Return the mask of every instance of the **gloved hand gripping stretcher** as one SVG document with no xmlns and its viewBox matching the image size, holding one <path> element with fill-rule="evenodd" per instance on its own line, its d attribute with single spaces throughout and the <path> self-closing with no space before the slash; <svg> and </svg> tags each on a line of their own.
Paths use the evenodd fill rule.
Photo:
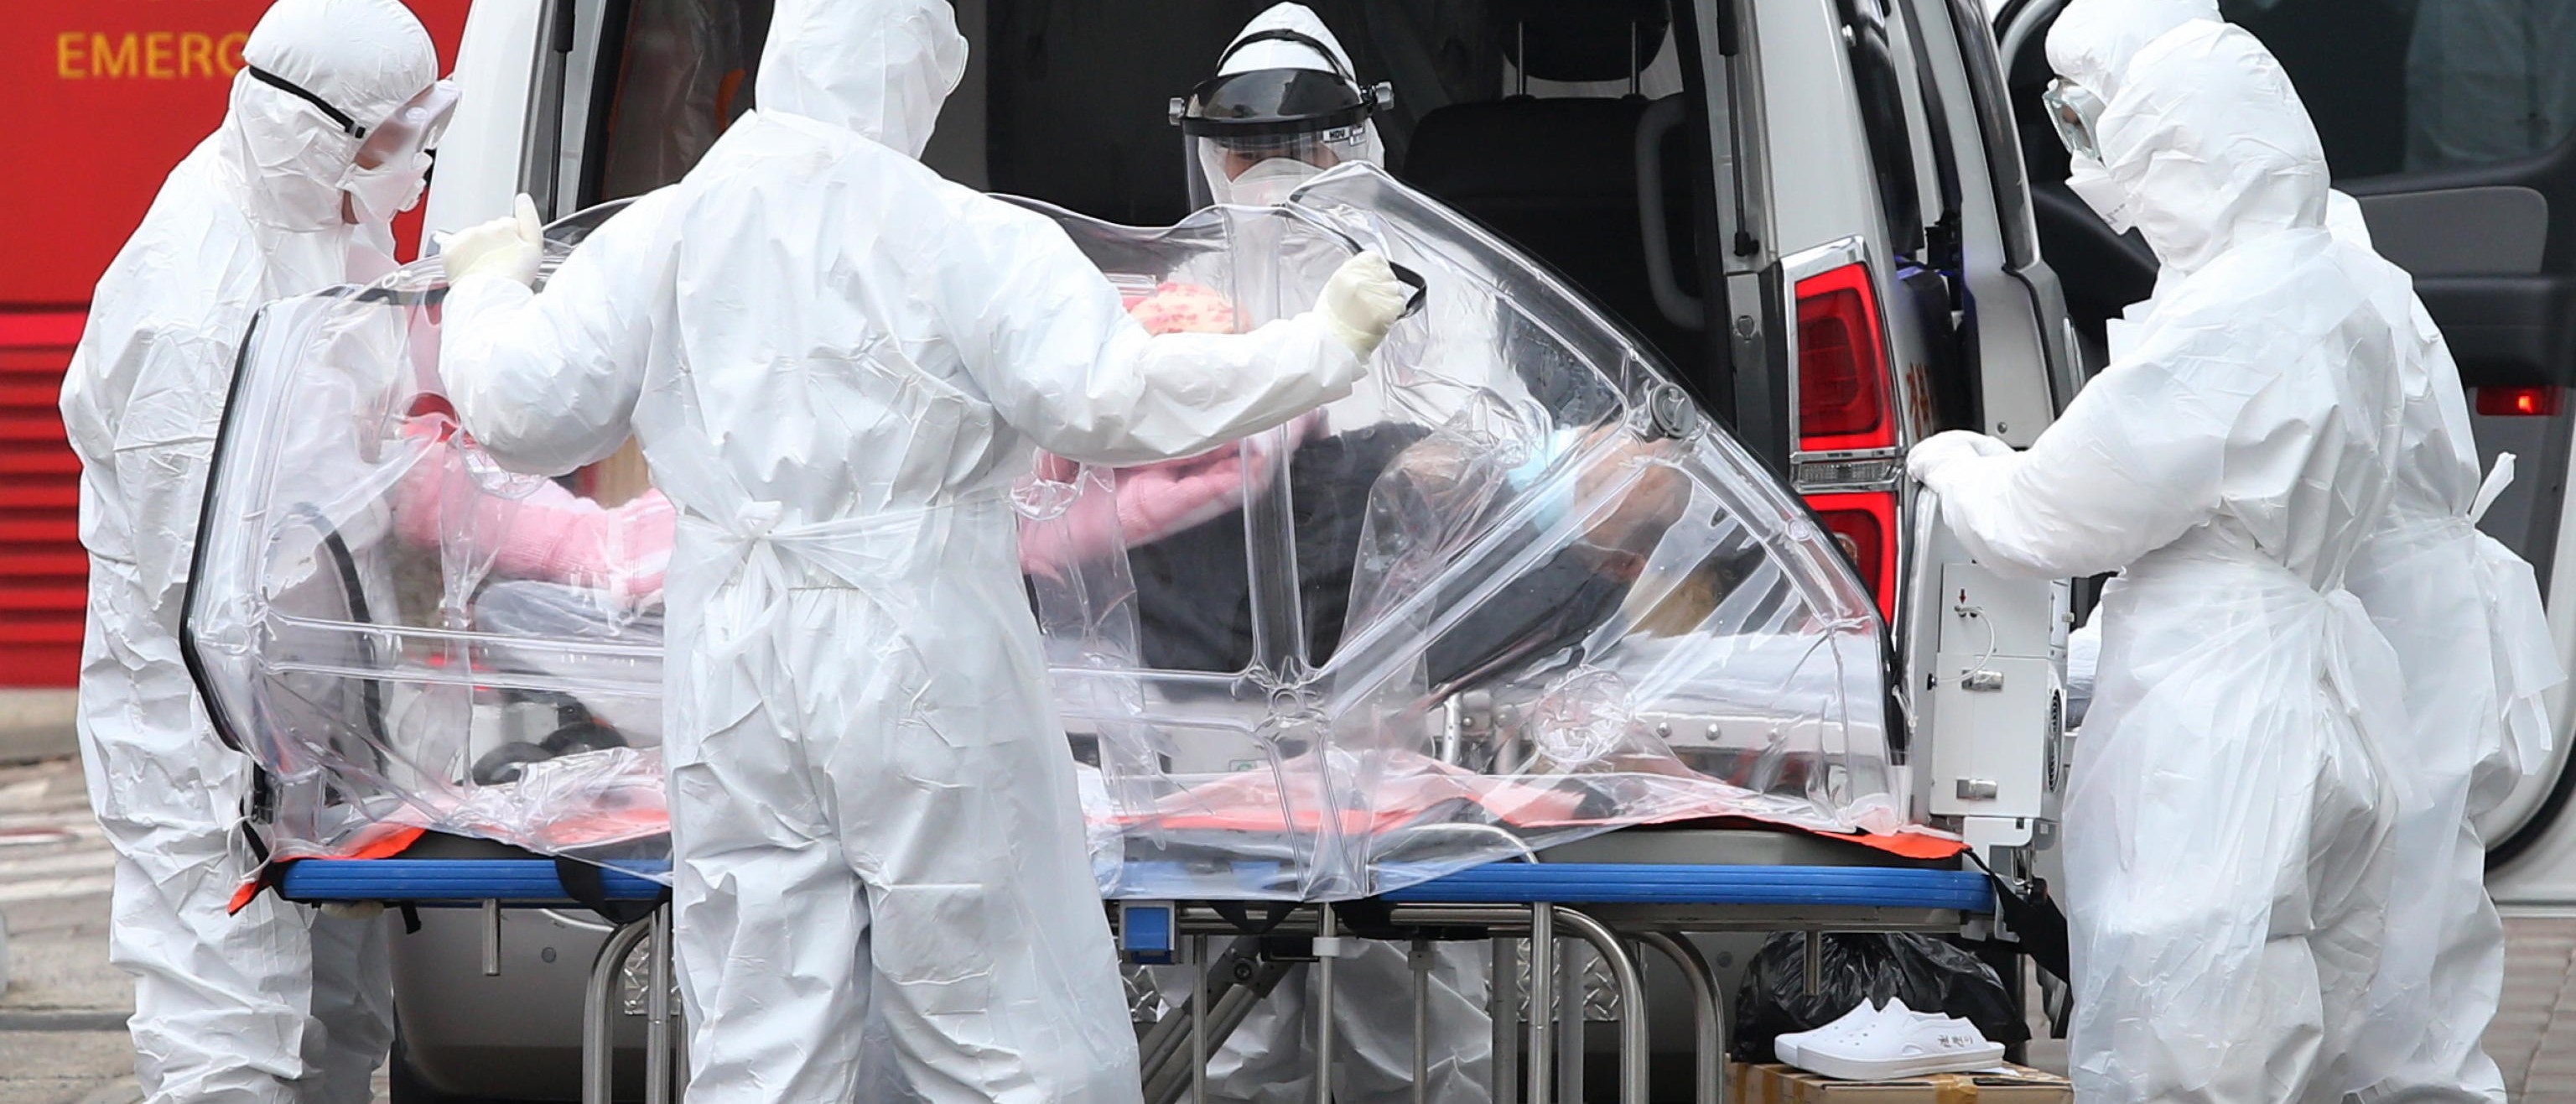
<svg viewBox="0 0 2576 1104">
<path fill-rule="evenodd" d="M 1149 323 L 1242 329 L 1303 308 L 1340 258 L 1374 247 L 1427 285 L 1421 310 L 1397 326 L 1358 392 L 1312 417 L 1174 465 L 1104 471 L 1043 457 L 1019 488 L 1023 565 L 1073 753 L 1083 760 L 1094 855 L 1105 888 L 1119 896 L 1333 900 L 1367 896 L 1624 826 L 1724 818 L 1847 837 L 1907 856 L 1950 855 L 1957 843 L 1913 823 L 1889 754 L 1880 626 L 1872 600 L 1807 513 L 1614 326 L 1510 249 L 1371 168 L 1351 165 L 1308 184 L 1283 208 L 1212 208 L 1171 229 L 1137 231 L 1050 210 Z M 259 832 L 280 858 L 342 855 L 415 829 L 474 836 L 659 878 L 668 858 L 658 755 L 665 504 L 590 504 L 555 483 L 501 473 L 440 412 L 435 367 L 442 290 L 435 262 L 378 283 L 273 303 L 258 319 L 225 421 L 188 610 L 189 646 L 210 711 L 270 776 Z M 600 220 L 596 211 L 549 232 L 558 248 Z"/>
</svg>

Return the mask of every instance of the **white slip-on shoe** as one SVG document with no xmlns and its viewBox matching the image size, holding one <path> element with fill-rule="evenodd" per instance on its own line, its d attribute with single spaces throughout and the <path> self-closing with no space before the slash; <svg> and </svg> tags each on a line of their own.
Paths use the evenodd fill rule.
<svg viewBox="0 0 2576 1104">
<path fill-rule="evenodd" d="M 1906 1011 L 1901 1001 L 1892 999 L 1884 1009 L 1866 999 L 1836 1019 L 1820 1027 L 1803 1032 L 1785 1033 L 1775 1038 L 1774 1049 L 1777 1060 L 1783 1064 L 1798 1065 L 1802 1047 L 1808 1042 L 1858 1030 L 1860 1026 L 1896 1011 Z"/>
<path fill-rule="evenodd" d="M 1950 1017 L 1912 1013 L 1893 1001 L 1890 1008 L 1860 1019 L 1848 1016 L 1836 1024 L 1852 1021 L 1845 1031 L 1822 1029 L 1796 1041 L 1794 1065 L 1818 1074 L 1848 1080 L 1872 1081 L 1989 1069 L 2001 1064 L 2005 1047 L 1987 1039 L 1971 1025 Z"/>
<path fill-rule="evenodd" d="M 1901 1015 L 1923 1023 L 1953 1026 L 1971 1031 L 1976 1030 L 1968 1022 L 1943 1014 L 1912 1011 L 1900 998 L 1891 997 L 1885 1006 L 1876 1006 L 1866 1000 L 1845 1015 L 1822 1027 L 1805 1032 L 1783 1034 L 1775 1038 L 1774 1048 L 1777 1061 L 1796 1066 L 1800 1048 L 1807 1040 L 1825 1037 L 1829 1034 L 1854 1030 L 1865 1021 Z"/>
</svg>

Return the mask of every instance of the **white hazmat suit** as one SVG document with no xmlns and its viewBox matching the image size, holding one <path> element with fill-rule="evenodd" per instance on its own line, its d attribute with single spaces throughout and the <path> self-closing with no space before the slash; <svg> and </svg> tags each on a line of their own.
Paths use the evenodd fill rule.
<svg viewBox="0 0 2576 1104">
<path fill-rule="evenodd" d="M 323 917 L 265 894 L 232 916 L 225 905 L 257 862 L 241 827 L 253 786 L 253 763 L 218 739 L 181 657 L 179 628 L 211 452 L 241 342 L 255 309 L 269 299 L 304 294 L 390 267 L 387 217 L 418 191 L 418 164 L 367 173 L 354 165 L 361 140 L 311 101 L 327 102 L 357 125 L 371 127 L 432 86 L 437 58 L 427 31 L 397 0 L 281 0 L 259 20 L 242 51 L 246 64 L 305 91 L 311 100 L 243 71 L 235 76 L 224 122 L 179 165 L 101 281 L 60 400 L 71 444 L 83 462 L 81 532 L 90 560 L 90 607 L 80 684 L 79 730 L 91 800 L 117 855 L 110 957 L 137 980 L 131 1027 L 145 1099 L 155 1102 L 365 1101 L 391 1036 L 390 988 L 380 923 Z M 383 210 L 384 216 L 353 224 L 347 214 Z"/>
<path fill-rule="evenodd" d="M 2384 757 L 2411 780 L 2412 799 L 2395 824 L 2395 895 L 2389 911 L 2390 951 L 2373 991 L 2373 1013 L 2399 1025 L 2425 1022 L 2409 1010 L 2430 1010 L 2424 1031 L 2389 1041 L 2404 1057 L 2391 1077 L 2361 1095 L 2364 1101 L 2505 1104 L 2503 1073 L 2483 1049 L 2482 1036 L 2498 1009 L 2504 982 L 2505 932 L 2484 883 L 2486 851 L 2474 820 L 2503 802 L 2524 774 L 2547 766 L 2554 734 L 2543 696 L 2564 679 L 2534 571 L 2519 555 L 2475 527 L 2480 515 L 2513 478 L 2509 455 L 2482 481 L 2468 407 L 2455 362 L 2438 328 L 2404 282 L 2379 294 L 2411 307 L 2422 388 L 2408 395 L 2398 479 L 2387 520 L 2353 561 L 2348 583 L 2398 653 L 2410 723 Z M 2368 245 L 2358 206 L 2339 194 L 2337 234 Z"/>
<path fill-rule="evenodd" d="M 2123 570 L 2103 598 L 2100 674 L 2066 805 L 2066 868 L 2076 977 L 2071 1069 L 2082 1102 L 2329 1102 L 2382 1076 L 2388 1056 L 2358 1050 L 2389 889 L 2389 820 L 2404 790 L 2375 759 L 2404 717 L 2392 652 L 2346 587 L 2346 567 L 2386 513 L 2415 334 L 2403 300 L 2388 300 L 2389 266 L 2326 231 L 2327 175 L 2321 146 L 2283 71 L 2250 34 L 2206 19 L 2171 18 L 2152 34 L 2123 18 L 2170 6 L 2075 0 L 2048 40 L 2052 63 L 2102 105 L 2093 133 L 2103 156 L 2070 183 L 2117 228 L 2138 227 L 2167 268 L 2161 291 L 2113 361 L 2025 453 L 2009 454 L 1970 434 L 1943 434 L 1918 447 L 1909 465 L 1941 497 L 1945 519 L 1986 565 L 2055 578 Z"/>
<path fill-rule="evenodd" d="M 1335 1098 L 1348 1103 L 1412 1101 L 1414 1062 L 1413 963 L 1406 945 L 1353 939 L 1335 968 Z M 1319 972 L 1297 966 L 1209 1057 L 1210 1099 L 1228 1104 L 1298 1104 L 1312 1099 L 1317 1036 L 1313 1001 Z M 1491 1018 L 1485 1006 L 1490 954 L 1484 944 L 1435 944 L 1427 986 L 1430 1084 L 1424 1098 L 1437 1104 L 1479 1104 L 1490 1099 Z M 1225 51 L 1218 77 L 1267 69 L 1302 69 L 1343 76 L 1356 73 L 1349 55 L 1328 26 L 1306 5 L 1281 2 L 1248 21 Z M 1323 168 L 1284 156 L 1253 166 L 1244 176 L 1260 175 L 1260 187 L 1239 187 L 1218 171 L 1208 178 L 1218 203 L 1277 203 Z M 1335 405 L 1329 417 L 1362 425 L 1398 415 L 1385 378 L 1363 380 L 1352 399 Z M 1489 359 L 1473 393 L 1462 387 L 1421 387 L 1413 397 L 1463 406 L 1472 395 L 1495 390 L 1526 395 L 1508 365 Z M 1198 967 L 1157 968 L 1155 979 L 1169 1001 L 1185 1000 Z M 1366 122 L 1348 157 L 1382 165 L 1385 156 L 1373 122 Z M 1296 38 L 1258 38 L 1282 31 Z"/>
<path fill-rule="evenodd" d="M 733 126 L 682 182 L 647 195 L 594 232 L 539 295 L 501 274 L 481 227 L 452 244 L 442 372 L 462 422 L 502 465 L 556 473 L 608 456 L 632 433 L 681 519 L 668 582 L 670 763 L 681 978 L 692 1029 L 688 1096 L 695 1103 L 853 1100 L 866 1024 L 879 1016 L 910 1088 L 932 1102 L 1124 1102 L 1139 1099 L 1135 1040 L 1085 845 L 1072 768 L 1020 573 L 1010 489 L 1038 447 L 1085 462 L 1123 465 L 1187 454 L 1273 426 L 1348 392 L 1403 296 L 1378 262 L 1359 326 L 1339 275 L 1318 310 L 1241 335 L 1147 336 L 1053 221 L 945 181 L 916 161 L 967 48 L 942 0 L 783 0 L 757 75 L 758 109 Z"/>
</svg>

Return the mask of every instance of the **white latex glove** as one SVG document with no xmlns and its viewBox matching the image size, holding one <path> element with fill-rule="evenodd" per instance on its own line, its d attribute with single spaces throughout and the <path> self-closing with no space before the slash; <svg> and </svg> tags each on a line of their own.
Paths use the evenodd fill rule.
<svg viewBox="0 0 2576 1104">
<path fill-rule="evenodd" d="M 1318 298 L 1315 309 L 1330 332 L 1362 360 L 1370 358 L 1404 310 L 1411 289 L 1397 279 L 1390 265 L 1375 251 L 1364 251 L 1343 263 L 1326 284 Z"/>
<path fill-rule="evenodd" d="M 387 907 L 381 902 L 347 902 L 322 904 L 319 909 L 324 915 L 345 920 L 372 920 L 383 915 Z"/>
<path fill-rule="evenodd" d="M 2013 450 L 2008 444 L 1986 435 L 1970 431 L 1954 430 L 1937 434 L 1919 443 L 1907 453 L 1907 468 L 1909 476 L 1919 482 L 1928 482 L 1937 470 L 1959 460 L 2011 454 Z"/>
<path fill-rule="evenodd" d="M 515 214 L 439 236 L 441 256 L 451 286 L 474 276 L 502 276 L 532 287 L 543 256 L 542 226 L 531 198 L 524 194 L 517 196 Z"/>
</svg>

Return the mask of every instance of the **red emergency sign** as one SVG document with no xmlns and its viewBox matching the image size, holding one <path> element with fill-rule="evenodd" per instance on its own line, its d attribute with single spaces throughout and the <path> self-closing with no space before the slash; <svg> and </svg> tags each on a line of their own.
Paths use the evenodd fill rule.
<svg viewBox="0 0 2576 1104">
<path fill-rule="evenodd" d="M 0 238 L 0 309 L 85 304 L 99 275 L 137 223 L 170 169 L 220 121 L 248 32 L 268 5 L 265 0 L 14 0 L 0 26 L 0 79 L 17 110 L 0 113 L 0 193 L 0 209 L 10 216 Z M 469 0 L 408 0 L 438 43 L 442 70 L 451 67 Z"/>
</svg>

